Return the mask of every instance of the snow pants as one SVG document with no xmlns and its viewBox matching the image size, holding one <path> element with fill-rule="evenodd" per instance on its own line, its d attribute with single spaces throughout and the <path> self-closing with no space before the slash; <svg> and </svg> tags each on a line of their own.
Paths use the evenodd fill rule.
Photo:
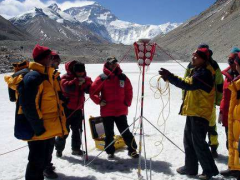
<svg viewBox="0 0 240 180">
<path fill-rule="evenodd" d="M 201 167 L 202 165 L 203 173 L 209 176 L 214 176 L 218 174 L 219 173 L 211 153 L 208 145 L 206 141 L 206 136 L 208 128 L 209 123 L 206 119 L 198 117 L 193 117 L 187 116 L 186 121 L 186 123 L 184 131 L 184 137 L 185 159 L 185 165 L 187 172 L 194 174 L 198 174 L 198 162 L 199 160 Z"/>
<path fill-rule="evenodd" d="M 81 139 L 82 131 L 82 119 L 83 119 L 82 115 L 82 111 L 81 109 L 77 110 L 65 109 L 66 117 L 67 117 L 66 126 L 69 133 L 71 128 L 72 132 L 72 140 L 71 142 L 72 150 L 80 150 L 81 145 L 82 143 Z M 69 135 L 67 135 L 62 138 L 63 137 L 57 137 L 55 143 L 55 149 L 58 151 L 63 151 L 65 148 L 66 140 L 68 136 Z"/>
<path fill-rule="evenodd" d="M 108 145 L 109 147 L 106 150 L 107 154 L 113 154 L 115 151 L 114 143 L 111 142 L 114 140 L 114 122 L 115 122 L 118 129 L 121 134 L 124 130 L 125 131 L 122 135 L 123 138 L 128 148 L 129 153 L 136 151 L 137 147 L 137 145 L 134 137 L 131 132 L 130 133 L 128 122 L 127 124 L 127 119 L 126 115 L 124 115 L 117 117 L 111 116 L 107 117 L 103 117 L 103 123 L 106 137 L 105 138 L 105 149 Z M 111 143 L 113 144 L 109 146 L 109 144 Z"/>
<path fill-rule="evenodd" d="M 212 150 L 216 150 L 217 149 L 219 144 L 218 141 L 218 136 L 216 122 L 216 107 L 213 108 L 213 109 L 211 118 L 209 123 L 208 132 L 209 143 L 208 143 Z"/>
<path fill-rule="evenodd" d="M 29 161 L 27 165 L 25 177 L 26 180 L 44 180 L 43 172 L 51 163 L 53 150 L 54 148 L 54 143 L 55 139 L 54 138 L 50 138 L 52 139 L 33 141 L 29 141 L 28 144 L 29 150 L 28 161 Z"/>
</svg>

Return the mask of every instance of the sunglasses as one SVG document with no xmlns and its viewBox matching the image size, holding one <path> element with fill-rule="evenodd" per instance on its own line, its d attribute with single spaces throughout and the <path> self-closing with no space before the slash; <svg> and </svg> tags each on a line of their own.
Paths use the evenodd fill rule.
<svg viewBox="0 0 240 180">
<path fill-rule="evenodd" d="M 234 59 L 230 58 L 228 60 L 228 64 L 230 65 L 234 64 Z"/>
</svg>

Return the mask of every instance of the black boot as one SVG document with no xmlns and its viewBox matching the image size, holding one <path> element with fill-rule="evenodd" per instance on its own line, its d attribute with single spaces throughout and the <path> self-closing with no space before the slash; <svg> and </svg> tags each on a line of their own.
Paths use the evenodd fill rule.
<svg viewBox="0 0 240 180">
<path fill-rule="evenodd" d="M 44 177 L 45 177 L 49 179 L 57 179 L 58 177 L 58 175 L 51 169 L 45 169 L 43 173 Z"/>
<path fill-rule="evenodd" d="M 197 172 L 189 172 L 186 168 L 185 166 L 181 166 L 183 167 L 179 167 L 176 171 L 180 174 L 183 175 L 196 176 L 197 174 Z"/>
<path fill-rule="evenodd" d="M 84 156 L 82 155 L 86 154 L 85 151 L 79 150 L 72 150 L 72 155 L 80 156 Z"/>
<path fill-rule="evenodd" d="M 213 177 L 205 174 L 200 174 L 202 175 L 198 175 L 198 178 L 201 180 L 209 180 Z"/>
<path fill-rule="evenodd" d="M 231 176 L 238 177 L 239 173 L 240 172 L 236 170 L 232 170 L 228 169 L 223 171 L 222 171 L 219 173 L 223 176 L 227 177 Z"/>
<path fill-rule="evenodd" d="M 130 150 L 128 153 L 128 157 L 129 155 L 130 157 L 135 159 L 138 158 L 139 158 L 139 154 L 135 151 L 131 152 Z"/>
<path fill-rule="evenodd" d="M 56 168 L 53 164 L 54 163 L 50 163 L 46 168 L 46 169 L 50 169 L 54 171 Z"/>
<path fill-rule="evenodd" d="M 115 157 L 114 153 L 110 154 L 108 154 L 108 159 L 114 159 Z"/>
</svg>

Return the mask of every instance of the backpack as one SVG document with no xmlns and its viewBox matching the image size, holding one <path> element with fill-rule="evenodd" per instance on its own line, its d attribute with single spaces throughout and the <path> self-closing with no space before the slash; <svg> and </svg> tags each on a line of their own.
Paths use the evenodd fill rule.
<svg viewBox="0 0 240 180">
<path fill-rule="evenodd" d="M 14 74 L 5 76 L 4 78 L 8 85 L 9 99 L 12 102 L 16 102 L 15 120 L 14 131 L 14 136 L 18 139 L 25 140 L 29 140 L 34 136 L 34 132 L 29 122 L 25 116 L 20 105 L 19 104 L 19 98 L 21 95 L 19 89 L 23 89 L 23 80 L 24 76 L 31 70 L 27 67 L 29 66 L 29 62 L 27 61 L 22 61 L 24 62 L 14 63 L 13 66 L 14 70 Z"/>
</svg>

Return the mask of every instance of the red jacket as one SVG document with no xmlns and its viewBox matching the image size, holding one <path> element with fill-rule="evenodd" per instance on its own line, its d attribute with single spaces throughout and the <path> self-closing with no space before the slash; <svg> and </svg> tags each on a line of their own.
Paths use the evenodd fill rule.
<svg viewBox="0 0 240 180">
<path fill-rule="evenodd" d="M 230 102 L 231 96 L 231 92 L 228 88 L 228 87 L 233 80 L 234 79 L 234 75 L 238 75 L 233 73 L 230 67 L 226 68 L 226 69 L 222 71 L 222 73 L 225 77 L 224 83 L 223 86 L 223 95 L 220 106 L 220 112 L 222 115 L 222 120 L 223 126 L 227 127 L 228 125 L 228 115 Z"/>
<path fill-rule="evenodd" d="M 85 100 L 85 95 L 84 97 L 85 92 L 87 92 L 87 94 L 92 83 L 92 81 L 90 77 L 86 76 L 86 71 L 84 77 L 85 79 L 85 83 L 80 86 L 79 85 L 79 80 L 74 74 L 72 71 L 73 66 L 76 62 L 77 61 L 72 61 L 65 64 L 65 68 L 67 72 L 67 74 L 63 75 L 61 78 L 61 85 L 63 93 L 63 94 L 68 100 L 68 102 L 67 107 L 72 110 L 83 109 L 83 107 Z"/>
<path fill-rule="evenodd" d="M 96 78 L 96 79 L 93 83 L 90 89 L 90 97 L 96 104 L 100 104 L 101 101 L 104 100 L 106 101 L 106 105 L 100 107 L 101 115 L 102 117 L 113 116 L 117 117 L 123 115 L 127 115 L 128 113 L 128 108 L 131 104 L 133 95 L 132 86 L 130 81 L 125 74 L 122 73 L 122 71 L 119 66 L 117 67 L 113 73 L 105 67 L 107 66 L 105 64 L 103 70 L 104 73 Z"/>
</svg>

